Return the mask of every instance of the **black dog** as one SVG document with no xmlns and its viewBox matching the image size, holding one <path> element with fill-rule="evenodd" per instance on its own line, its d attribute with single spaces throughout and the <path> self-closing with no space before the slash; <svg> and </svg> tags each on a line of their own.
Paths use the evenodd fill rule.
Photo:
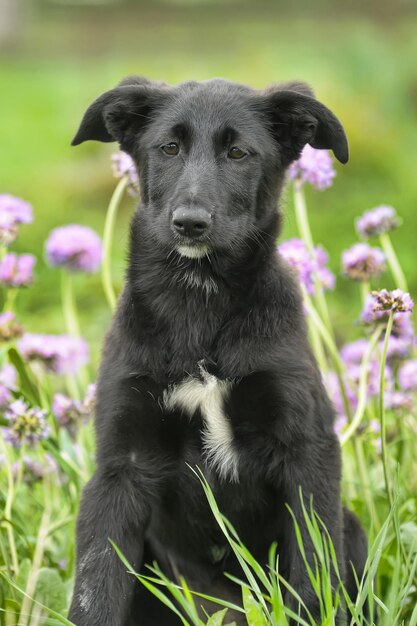
<svg viewBox="0 0 417 626">
<path fill-rule="evenodd" d="M 366 556 L 366 540 L 355 517 L 342 509 L 340 498 L 340 448 L 333 429 L 334 414 L 306 338 L 306 327 L 299 289 L 292 273 L 275 250 L 280 221 L 277 205 L 288 165 L 299 156 L 304 144 L 332 150 L 342 164 L 348 160 L 347 140 L 339 120 L 301 82 L 274 86 L 263 92 L 222 80 L 184 83 L 174 88 L 133 76 L 97 99 L 86 112 L 73 145 L 89 140 L 116 141 L 134 160 L 139 171 L 142 201 L 132 221 L 128 278 L 105 346 L 98 387 L 97 414 L 97 471 L 84 490 L 78 521 L 78 557 L 75 590 L 69 617 L 79 626 L 166 625 L 182 623 L 127 573 L 109 543 L 110 537 L 138 570 L 155 559 L 170 577 L 185 576 L 191 589 L 240 602 L 239 590 L 222 572 L 243 576 L 209 509 L 202 488 L 189 466 L 199 466 L 209 481 L 219 505 L 255 557 L 266 565 L 269 546 L 278 542 L 281 571 L 318 620 L 318 602 L 309 583 L 286 503 L 298 518 L 308 558 L 312 559 L 312 547 L 301 512 L 300 487 L 307 503 L 312 495 L 314 508 L 328 528 L 352 597 L 356 594 L 351 562 L 360 578 Z"/>
</svg>

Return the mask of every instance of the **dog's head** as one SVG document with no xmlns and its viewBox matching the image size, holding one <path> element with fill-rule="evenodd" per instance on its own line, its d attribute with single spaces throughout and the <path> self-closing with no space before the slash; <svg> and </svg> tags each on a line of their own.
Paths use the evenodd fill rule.
<svg viewBox="0 0 417 626">
<path fill-rule="evenodd" d="M 332 150 L 338 160 L 344 163 L 348 160 L 347 140 L 341 124 L 331 111 L 315 99 L 309 87 L 302 83 L 290 83 L 273 86 L 263 91 L 257 91 L 242 85 L 218 79 L 201 83 L 191 82 L 172 87 L 137 77 L 126 78 L 118 87 L 103 94 L 88 108 L 72 144 L 77 145 L 87 140 L 115 141 L 133 158 L 140 176 L 142 204 L 148 235 L 167 251 L 175 249 L 182 256 L 200 258 L 212 251 L 216 254 L 243 253 L 249 241 L 268 234 L 274 238 L 276 234 L 276 206 L 286 169 L 292 161 L 296 160 L 307 143 L 315 148 Z"/>
</svg>

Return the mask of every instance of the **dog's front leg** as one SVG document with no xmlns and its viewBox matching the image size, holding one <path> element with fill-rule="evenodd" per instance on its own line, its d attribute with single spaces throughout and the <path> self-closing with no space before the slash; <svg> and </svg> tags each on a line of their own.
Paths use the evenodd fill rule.
<svg viewBox="0 0 417 626">
<path fill-rule="evenodd" d="M 141 561 L 143 547 L 143 534 L 148 514 L 146 506 L 141 496 L 141 489 L 132 471 L 127 467 L 120 466 L 116 468 L 108 467 L 99 469 L 84 489 L 77 526 L 77 573 L 73 599 L 69 617 L 77 626 L 121 626 L 124 622 L 130 599 L 135 578 L 129 575 L 109 541 L 110 538 L 120 549 L 134 567 L 138 567 Z"/>
<path fill-rule="evenodd" d="M 164 445 L 164 422 L 162 413 L 149 382 L 143 379 L 127 377 L 122 380 L 113 379 L 114 368 L 104 367 L 98 389 L 96 414 L 97 450 L 97 471 L 84 489 L 77 524 L 77 563 L 74 595 L 69 617 L 78 626 L 123 626 L 128 610 L 135 580 L 134 575 L 129 575 L 109 541 L 113 541 L 137 571 L 142 563 L 144 536 L 150 516 L 153 500 L 164 475 L 164 464 L 169 453 Z"/>
<path fill-rule="evenodd" d="M 311 517 L 311 507 L 325 525 L 333 543 L 338 560 L 339 571 L 343 578 L 344 572 L 343 543 L 343 516 L 340 498 L 340 455 L 339 444 L 334 435 L 326 434 L 314 441 L 309 442 L 291 458 L 286 460 L 283 478 L 283 485 L 287 502 L 293 513 L 300 531 L 303 547 L 307 561 L 313 572 L 315 572 L 317 562 L 312 540 L 306 522 L 302 502 L 307 515 Z M 315 620 L 320 624 L 320 602 L 311 584 L 301 550 L 296 537 L 293 518 L 287 517 L 285 537 L 282 546 L 285 557 L 288 581 L 298 594 L 307 609 Z M 288 594 L 287 600 L 290 606 L 305 618 L 306 614 L 294 597 Z M 331 574 L 333 589 L 338 585 L 333 567 Z M 335 624 L 339 624 L 342 617 L 340 610 L 335 619 Z"/>
</svg>

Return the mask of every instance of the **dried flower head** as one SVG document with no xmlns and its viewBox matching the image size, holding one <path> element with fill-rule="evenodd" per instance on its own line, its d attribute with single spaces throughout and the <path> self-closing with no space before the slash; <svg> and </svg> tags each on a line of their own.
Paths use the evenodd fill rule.
<svg viewBox="0 0 417 626">
<path fill-rule="evenodd" d="M 404 313 L 412 311 L 414 304 L 409 294 L 399 289 L 394 290 L 390 292 L 384 288 L 383 290 L 371 292 L 371 295 L 374 299 L 374 303 L 373 310 L 376 312 L 387 311 L 397 313 Z"/>
<path fill-rule="evenodd" d="M 80 225 L 73 224 L 57 228 L 52 231 L 46 243 L 46 255 L 49 263 L 54 266 L 61 266 L 73 271 L 79 271 L 91 273 L 96 272 L 100 265 L 102 257 L 102 247 L 100 238 L 95 231 L 88 227 Z"/>
<path fill-rule="evenodd" d="M 364 213 L 361 217 L 356 220 L 356 228 L 359 235 L 365 238 L 378 235 L 392 230 L 398 226 L 399 222 L 395 209 L 390 206 L 382 205 Z"/>
<path fill-rule="evenodd" d="M 19 447 L 24 443 L 31 445 L 40 440 L 45 439 L 49 436 L 50 430 L 46 420 L 46 412 L 38 408 L 30 408 L 29 405 L 22 400 L 16 400 L 9 405 L 5 413 L 5 416 L 9 423 L 5 430 L 5 439 L 11 443 L 15 447 Z"/>
<path fill-rule="evenodd" d="M 344 251 L 342 255 L 342 265 L 344 274 L 349 278 L 356 281 L 367 281 L 378 276 L 385 271 L 385 254 L 378 248 L 373 248 L 366 243 L 357 243 L 349 249 Z"/>
<path fill-rule="evenodd" d="M 36 258 L 33 255 L 29 254 L 18 255 L 14 253 L 10 253 L 5 255 L 0 264 L 0 282 L 3 286 L 10 287 L 27 287 L 33 282 L 33 268 L 36 262 Z"/>
<path fill-rule="evenodd" d="M 81 338 L 64 335 L 47 335 L 27 333 L 23 335 L 18 344 L 19 349 L 24 357 L 29 360 L 37 360 L 43 363 L 48 370 L 58 374 L 68 374 L 76 372 L 80 367 L 88 362 L 89 353 L 86 342 Z"/>
<path fill-rule="evenodd" d="M 333 167 L 333 162 L 329 152 L 326 150 L 318 150 L 313 148 L 307 144 L 304 148 L 299 159 L 291 164 L 288 171 L 289 178 L 296 181 L 297 184 L 301 185 L 305 183 L 309 183 L 314 188 L 318 190 L 322 190 L 331 186 L 336 173 Z"/>
</svg>

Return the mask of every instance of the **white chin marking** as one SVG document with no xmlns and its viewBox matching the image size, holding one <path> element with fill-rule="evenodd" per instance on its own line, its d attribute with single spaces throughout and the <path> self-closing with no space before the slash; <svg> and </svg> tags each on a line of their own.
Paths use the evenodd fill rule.
<svg viewBox="0 0 417 626">
<path fill-rule="evenodd" d="M 202 245 L 191 246 L 183 245 L 177 246 L 177 250 L 180 255 L 192 259 L 201 258 L 207 254 L 208 250 L 208 246 L 204 244 Z"/>
</svg>

